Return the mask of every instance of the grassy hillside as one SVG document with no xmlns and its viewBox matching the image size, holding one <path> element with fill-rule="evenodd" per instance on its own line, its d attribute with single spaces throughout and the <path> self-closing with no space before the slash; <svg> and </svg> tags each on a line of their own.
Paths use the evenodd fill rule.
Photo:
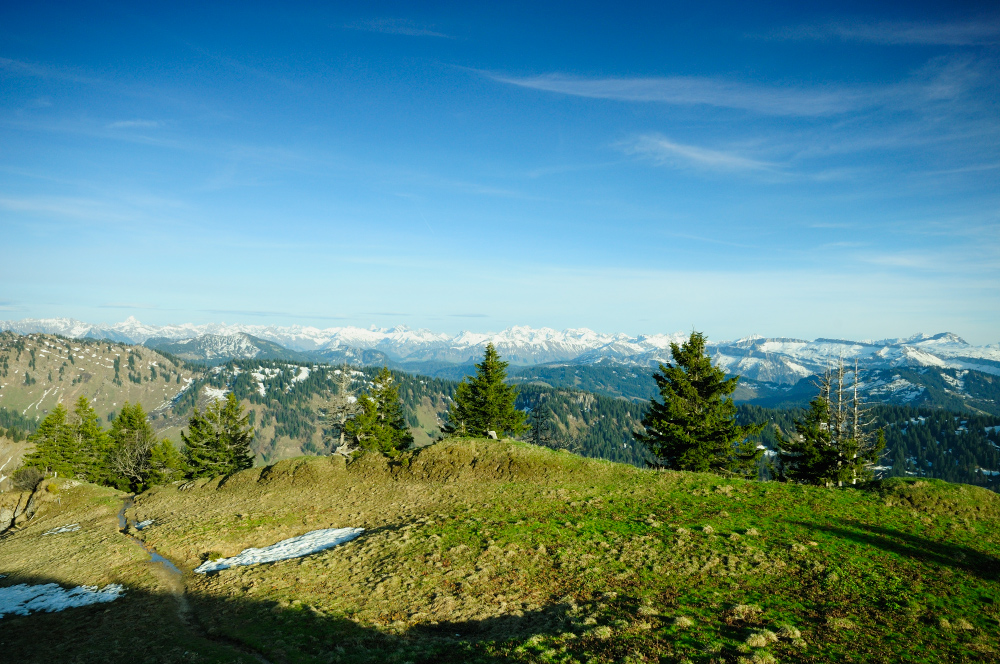
<svg viewBox="0 0 1000 664">
<path fill-rule="evenodd" d="M 649 471 L 516 443 L 458 439 L 430 446 L 391 463 L 381 456 L 300 458 L 214 480 L 159 488 L 138 497 L 130 517 L 155 523 L 138 535 L 185 571 L 179 584 L 142 561 L 143 550 L 115 532 L 115 494 L 88 485 L 62 489 L 62 505 L 50 500 L 31 524 L 0 542 L 0 586 L 47 579 L 67 584 L 124 582 L 129 594 L 114 603 L 51 614 L 4 617 L 0 647 L 13 661 L 124 661 L 202 661 L 339 662 L 734 662 L 807 661 L 879 662 L 1000 661 L 996 635 L 1000 629 L 1000 497 L 980 489 L 934 481 L 890 480 L 865 490 L 841 490 L 728 480 L 708 475 Z M 366 528 L 355 541 L 305 558 L 196 576 L 189 571 L 202 560 L 330 526 Z M 76 521 L 79 532 L 45 536 L 45 530 Z"/>
<path fill-rule="evenodd" d="M 149 349 L 112 342 L 86 339 L 69 339 L 47 334 L 18 335 L 4 331 L 0 336 L 0 407 L 15 415 L 6 426 L 18 428 L 25 425 L 16 418 L 37 422 L 60 401 L 72 410 L 72 404 L 82 395 L 91 399 L 94 409 L 105 419 L 117 412 L 125 401 L 142 404 L 162 434 L 177 437 L 177 422 L 168 422 L 172 402 L 188 388 L 198 371 L 177 359 Z"/>
</svg>

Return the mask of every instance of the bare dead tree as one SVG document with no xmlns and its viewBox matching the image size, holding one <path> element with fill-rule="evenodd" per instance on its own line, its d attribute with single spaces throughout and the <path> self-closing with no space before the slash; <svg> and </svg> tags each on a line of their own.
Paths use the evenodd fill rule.
<svg viewBox="0 0 1000 664">
<path fill-rule="evenodd" d="M 141 485 L 149 473 L 153 448 L 157 443 L 155 436 L 150 429 L 134 429 L 124 432 L 111 452 L 110 458 L 112 469 L 118 474 L 128 480 L 134 486 Z"/>
<path fill-rule="evenodd" d="M 836 469 L 834 473 L 839 487 L 848 482 L 852 485 L 871 476 L 871 467 L 875 465 L 884 446 L 884 439 L 880 430 L 874 429 L 875 419 L 872 414 L 872 410 L 865 402 L 860 390 L 861 382 L 859 364 L 856 358 L 853 369 L 845 369 L 845 363 L 841 356 L 835 369 L 827 371 L 819 380 L 821 398 L 826 402 L 829 419 L 826 426 L 830 434 L 828 454 L 836 458 Z"/>
<path fill-rule="evenodd" d="M 345 429 L 347 422 L 355 416 L 359 410 L 358 400 L 352 389 L 353 379 L 348 365 L 343 365 L 335 375 L 334 383 L 335 391 L 331 396 L 327 405 L 326 425 L 328 430 L 340 440 L 334 452 L 347 456 L 358 447 L 353 441 L 345 441 Z"/>
</svg>

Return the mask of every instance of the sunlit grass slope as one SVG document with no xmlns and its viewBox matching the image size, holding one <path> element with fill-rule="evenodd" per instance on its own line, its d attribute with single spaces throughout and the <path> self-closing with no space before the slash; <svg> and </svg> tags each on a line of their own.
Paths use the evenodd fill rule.
<svg viewBox="0 0 1000 664">
<path fill-rule="evenodd" d="M 879 662 L 1000 661 L 1000 528 L 1000 497 L 983 490 L 935 481 L 892 481 L 864 490 L 838 490 L 723 479 L 712 475 L 648 471 L 515 443 L 451 439 L 391 461 L 381 456 L 298 458 L 221 479 L 155 489 L 138 497 L 131 517 L 156 521 L 140 536 L 184 570 L 189 616 L 163 625 L 186 635 L 188 656 L 145 661 L 236 661 L 254 654 L 273 662 L 407 662 L 836 661 Z M 189 572 L 209 554 L 230 555 L 317 528 L 366 527 L 358 540 L 308 557 L 203 576 Z M 85 625 L 97 631 L 132 600 L 174 608 L 179 600 L 151 581 L 111 605 L 0 621 L 0 641 L 11 647 L 9 624 L 34 634 L 33 621 Z M 30 556 L 25 542 L 41 542 L 41 535 L 27 529 L 0 543 L 0 584 L 15 583 Z M 35 563 L 29 571 L 38 578 L 44 571 Z M 48 642 L 38 652 L 54 652 Z"/>
</svg>

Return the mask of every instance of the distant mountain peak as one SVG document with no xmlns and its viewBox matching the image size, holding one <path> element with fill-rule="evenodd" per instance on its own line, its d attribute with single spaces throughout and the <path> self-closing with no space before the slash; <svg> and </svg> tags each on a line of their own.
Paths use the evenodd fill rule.
<svg viewBox="0 0 1000 664">
<path fill-rule="evenodd" d="M 0 328 L 22 333 L 47 332 L 75 338 L 106 338 L 129 343 L 146 344 L 194 361 L 219 361 L 229 358 L 307 359 L 334 358 L 341 362 L 354 357 L 399 364 L 466 364 L 479 359 L 486 344 L 493 343 L 503 357 L 514 365 L 558 363 L 630 365 L 649 367 L 671 360 L 671 343 L 683 343 L 690 335 L 684 332 L 631 335 L 620 333 L 600 333 L 584 327 L 561 330 L 515 325 L 496 332 L 465 331 L 452 335 L 399 325 L 388 328 L 286 326 L 213 323 L 207 324 L 146 325 L 130 315 L 123 323 L 93 325 L 70 318 L 0 321 Z M 1000 345 L 974 347 L 952 332 L 877 341 L 822 338 L 812 341 L 752 334 L 733 341 L 708 341 L 708 350 L 717 364 L 731 372 L 774 382 L 793 382 L 808 374 L 824 371 L 841 358 L 868 367 L 929 366 L 974 369 L 1000 374 Z"/>
</svg>

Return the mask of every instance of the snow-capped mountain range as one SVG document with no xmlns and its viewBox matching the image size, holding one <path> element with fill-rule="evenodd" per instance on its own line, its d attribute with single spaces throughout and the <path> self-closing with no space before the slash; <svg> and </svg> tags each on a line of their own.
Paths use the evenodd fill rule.
<svg viewBox="0 0 1000 664">
<path fill-rule="evenodd" d="M 65 318 L 0 321 L 0 328 L 23 334 L 42 332 L 72 337 L 106 338 L 133 344 L 151 343 L 211 347 L 213 356 L 254 357 L 259 353 L 258 339 L 298 352 L 377 351 L 399 363 L 433 362 L 463 364 L 480 360 L 485 345 L 491 341 L 504 359 L 517 366 L 547 363 L 649 365 L 670 361 L 670 343 L 687 340 L 687 333 L 641 335 L 603 334 L 584 328 L 560 330 L 514 326 L 497 333 L 463 332 L 455 336 L 403 327 L 383 328 L 280 326 L 221 324 L 148 326 L 131 317 L 121 323 L 96 325 Z M 920 367 L 971 369 L 1000 375 L 1000 343 L 977 347 L 950 333 L 873 341 L 855 341 L 831 339 L 806 340 L 752 336 L 734 341 L 709 342 L 709 351 L 718 365 L 728 372 L 761 381 L 789 384 L 824 370 L 840 358 L 853 365 L 856 359 L 863 368 Z"/>
</svg>

